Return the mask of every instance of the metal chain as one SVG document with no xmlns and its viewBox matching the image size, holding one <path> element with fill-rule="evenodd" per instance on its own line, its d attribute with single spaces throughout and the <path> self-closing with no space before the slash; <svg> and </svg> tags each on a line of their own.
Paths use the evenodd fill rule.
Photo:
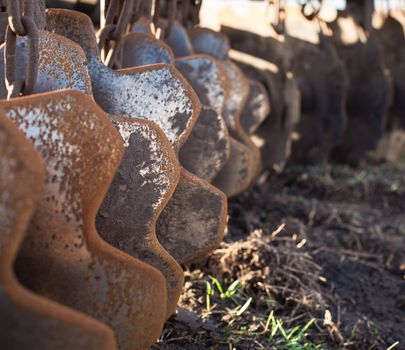
<svg viewBox="0 0 405 350">
<path fill-rule="evenodd" d="M 176 20 L 177 12 L 177 0 L 168 0 L 167 3 L 167 22 L 166 27 L 164 30 L 164 34 L 165 38 L 169 37 L 173 28 L 175 20 Z M 153 22 L 155 26 L 155 28 L 159 28 L 160 13 L 161 1 L 159 0 L 155 0 L 154 12 L 153 17 Z"/>
<path fill-rule="evenodd" d="M 99 35 L 99 40 L 98 44 L 103 62 L 110 67 L 116 67 L 119 63 L 118 58 L 121 50 L 122 38 L 125 33 L 133 15 L 133 9 L 138 4 L 134 4 L 138 0 L 111 0 L 107 9 L 105 19 L 105 24 Z"/>
<path fill-rule="evenodd" d="M 23 15 L 20 8 L 20 0 L 7 0 L 8 24 L 6 31 L 4 56 L 5 64 L 5 81 L 8 92 L 8 98 L 17 97 L 21 95 L 27 95 L 33 92 L 37 80 L 39 61 L 39 40 L 38 29 L 34 20 L 34 11 L 33 0 L 24 0 L 23 5 Z M 17 80 L 16 74 L 17 58 L 17 35 L 26 37 L 27 45 L 28 49 L 27 56 L 28 57 L 25 72 L 25 80 Z"/>
</svg>

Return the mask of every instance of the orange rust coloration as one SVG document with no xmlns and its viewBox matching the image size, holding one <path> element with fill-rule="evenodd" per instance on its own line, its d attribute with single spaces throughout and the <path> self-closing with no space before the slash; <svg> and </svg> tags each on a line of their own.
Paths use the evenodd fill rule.
<svg viewBox="0 0 405 350">
<path fill-rule="evenodd" d="M 36 209 L 45 180 L 45 171 L 42 160 L 30 142 L 12 121 L 1 112 L 0 117 L 0 219 L 3 225 L 0 234 L 0 307 L 2 311 L 0 317 L 0 330 L 1 346 L 6 349 L 57 349 L 66 350 L 70 349 L 95 350 L 101 349 L 108 350 L 116 349 L 116 343 L 112 329 L 80 313 L 33 293 L 22 286 L 15 276 L 13 267 L 14 261 L 23 241 L 32 216 Z"/>
<path fill-rule="evenodd" d="M 103 111 L 87 96 L 74 90 L 68 90 L 10 100 L 1 104 L 6 114 L 32 142 L 44 160 L 47 172 L 45 186 L 42 192 L 25 240 L 16 261 L 17 276 L 25 286 L 36 293 L 86 314 L 108 325 L 114 330 L 120 349 L 148 349 L 160 334 L 166 315 L 165 305 L 167 298 L 164 277 L 159 271 L 109 245 L 101 239 L 95 228 L 95 217 L 121 159 L 123 150 L 121 138 Z"/>
<path fill-rule="evenodd" d="M 48 28 L 71 39 L 80 45 L 86 53 L 95 99 L 105 111 L 109 113 L 144 119 L 152 121 L 159 125 L 177 153 L 189 137 L 201 111 L 201 106 L 197 96 L 188 82 L 172 65 L 162 64 L 130 68 L 118 71 L 114 71 L 105 66 L 101 62 L 91 21 L 88 17 L 78 12 L 63 10 L 49 10 L 48 15 Z M 216 223 L 206 227 L 206 231 L 202 233 L 207 237 L 222 237 L 224 232 L 226 200 L 219 191 L 200 180 L 201 191 L 194 192 L 194 197 L 178 192 L 190 187 L 178 187 L 173 197 L 192 198 L 194 202 L 216 201 L 213 207 L 217 210 L 211 219 Z M 193 237 L 193 232 L 186 231 L 179 235 L 177 222 L 187 220 L 191 221 L 185 227 L 192 227 L 192 220 L 206 218 L 206 214 L 202 207 L 191 205 L 183 205 L 176 210 L 174 205 L 169 204 L 165 211 L 166 215 L 173 215 L 172 219 L 167 221 L 165 232 L 160 233 L 158 228 L 158 236 L 166 233 L 179 240 L 179 246 Z M 198 251 L 189 253 L 193 256 L 199 258 L 199 251 L 207 251 L 207 247 L 199 247 Z M 181 172 L 181 181 L 189 181 Z M 198 212 L 191 212 L 192 208 L 198 208 Z M 178 297 L 173 295 L 168 299 Z M 212 247 L 211 241 L 208 247 Z M 172 213 L 168 214 L 169 209 Z"/>
</svg>

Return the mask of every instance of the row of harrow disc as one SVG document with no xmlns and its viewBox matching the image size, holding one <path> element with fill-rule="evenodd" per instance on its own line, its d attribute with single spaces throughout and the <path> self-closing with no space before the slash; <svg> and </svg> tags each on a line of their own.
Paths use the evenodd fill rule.
<svg viewBox="0 0 405 350">
<path fill-rule="evenodd" d="M 404 14 L 390 14 L 379 30 L 371 30 L 368 1 L 350 1 L 333 22 L 326 23 L 317 12 L 307 15 L 304 10 L 279 7 L 279 22 L 271 26 L 261 3 L 254 2 L 237 11 L 223 11 L 221 33 L 196 25 L 201 1 L 161 1 L 109 0 L 102 17 L 100 30 L 96 31 L 91 19 L 82 12 L 44 7 L 44 0 L 0 1 L 7 12 L 0 12 L 0 37 L 5 43 L 0 49 L 0 213 L 2 228 L 0 236 L 1 344 L 7 349 L 146 349 L 159 337 L 164 323 L 174 312 L 183 287 L 183 265 L 199 261 L 209 255 L 223 239 L 226 227 L 227 199 L 249 188 L 259 176 L 262 168 L 280 171 L 287 162 L 314 163 L 335 160 L 356 164 L 370 154 L 379 159 L 397 159 L 405 144 L 403 94 Z"/>
<path fill-rule="evenodd" d="M 200 6 L 193 3 L 176 10 L 175 0 L 164 4 L 141 1 L 110 0 L 103 28 L 97 34 L 88 15 L 70 10 L 45 8 L 43 0 L 5 1 L 0 17 L 5 43 L 0 49 L 0 178 L 0 219 L 2 226 L 0 237 L 0 264 L 1 346 L 7 349 L 148 349 L 159 337 L 164 323 L 175 311 L 183 283 L 182 265 L 204 258 L 222 241 L 226 228 L 227 198 L 246 190 L 259 175 L 261 167 L 260 153 L 250 137 L 268 115 L 270 107 L 266 91 L 260 83 L 247 77 L 228 57 L 229 43 L 223 35 L 200 27 L 186 28 Z M 27 88 L 33 76 L 35 83 L 31 92 Z"/>
</svg>

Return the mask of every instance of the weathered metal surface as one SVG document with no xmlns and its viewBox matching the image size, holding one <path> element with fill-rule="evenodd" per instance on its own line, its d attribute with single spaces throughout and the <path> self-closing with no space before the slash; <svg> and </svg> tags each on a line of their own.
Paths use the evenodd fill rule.
<svg viewBox="0 0 405 350">
<path fill-rule="evenodd" d="M 131 68 L 119 71 L 114 71 L 106 67 L 101 63 L 95 37 L 90 20 L 86 15 L 65 10 L 49 10 L 48 15 L 48 28 L 66 36 L 82 46 L 87 55 L 89 72 L 92 78 L 93 92 L 96 100 L 104 110 L 111 114 L 128 115 L 129 117 L 145 119 L 155 122 L 159 125 L 177 152 L 184 143 L 190 134 L 200 112 L 201 108 L 198 98 L 192 88 L 180 73 L 172 66 L 163 64 Z M 214 197 L 218 202 L 216 208 L 222 209 L 214 215 L 217 225 L 215 232 L 218 237 L 222 237 L 224 228 L 221 224 L 224 219 L 223 209 L 226 205 L 226 200 L 220 196 L 218 190 L 210 187 L 211 193 L 201 191 L 200 201 L 204 201 L 203 196 Z M 173 213 L 173 219 L 169 222 L 173 224 L 177 220 L 194 220 L 192 206 L 182 206 L 190 211 L 173 210 L 174 206 L 169 203 L 168 207 Z M 172 237 L 178 237 L 180 245 L 192 238 L 193 232 L 184 231 L 182 236 L 178 234 L 176 225 L 166 227 Z M 210 236 L 212 232 L 211 227 L 207 227 L 206 235 Z M 174 197 L 178 196 L 182 188 L 177 188 Z M 181 218 L 174 218 L 181 212 Z M 188 181 L 182 177 L 181 181 Z"/>
<path fill-rule="evenodd" d="M 189 37 L 191 41 L 194 52 L 198 54 L 208 54 L 220 60 L 227 60 L 230 47 L 230 43 L 227 37 L 223 33 L 217 32 L 207 28 L 200 27 L 196 27 L 188 30 Z"/>
<path fill-rule="evenodd" d="M 223 118 L 210 108 L 203 107 L 198 120 L 190 136 L 186 142 L 181 148 L 179 154 L 179 158 L 182 165 L 188 170 L 200 178 L 205 180 L 211 182 L 226 164 L 230 155 L 230 138 L 225 124 Z"/>
<path fill-rule="evenodd" d="M 165 40 L 167 44 L 171 47 L 176 57 L 190 56 L 194 53 L 192 45 L 186 30 L 180 23 L 176 21 L 173 26 L 170 34 Z"/>
<path fill-rule="evenodd" d="M 158 232 L 159 238 L 165 248 L 181 263 L 187 263 L 204 256 L 217 247 L 222 239 L 225 227 L 226 199 L 220 192 L 194 176 L 183 170 L 181 180 L 172 199 L 159 220 Z M 227 130 L 223 118 L 213 110 L 203 106 L 201 113 L 188 138 L 179 150 L 179 158 L 183 166 L 197 176 L 208 181 L 212 180 L 224 165 L 229 156 L 229 142 Z M 214 62 L 208 57 L 191 56 L 180 60 L 176 65 L 188 80 L 200 98 L 203 105 L 214 106 L 218 111 L 222 110 L 223 101 L 226 94 L 225 81 Z M 210 205 L 211 210 L 207 211 L 204 207 L 193 204 L 196 203 L 205 203 Z M 143 64 L 150 64 L 147 57 L 143 60 Z M 183 70 L 179 68 L 178 63 L 182 66 Z M 203 222 L 210 223 L 202 226 Z M 127 62 L 132 62 L 129 57 Z M 199 239 L 194 239 L 197 234 Z M 139 54 L 133 51 L 133 55 Z M 154 44 L 160 46 L 159 42 Z M 187 65 L 188 69 L 183 66 Z"/>
<path fill-rule="evenodd" d="M 200 179 L 182 168 L 179 184 L 171 200 L 158 220 L 158 238 L 161 243 L 176 260 L 183 264 L 189 263 L 202 258 L 207 255 L 219 245 L 223 238 L 225 232 L 227 209 L 227 204 L 226 196 L 207 182 Z"/>
<path fill-rule="evenodd" d="M 125 151 L 123 159 L 100 209 L 97 218 L 97 228 L 101 235 L 107 242 L 132 256 L 141 258 L 145 262 L 159 269 L 165 275 L 167 282 L 168 295 L 167 316 L 173 315 L 183 287 L 183 271 L 177 263 L 159 243 L 156 236 L 156 223 L 159 216 L 171 197 L 178 183 L 180 175 L 180 169 L 177 158 L 170 144 L 161 131 L 154 123 L 134 118 L 111 116 L 111 120 L 120 133 L 124 141 Z"/>
<path fill-rule="evenodd" d="M 45 172 L 43 162 L 29 140 L 17 129 L 19 128 L 1 112 L 0 119 L 0 219 L 2 226 L 0 233 L 0 305 L 1 312 L 0 319 L 0 330 L 1 346 L 5 349 L 56 349 L 67 350 L 72 348 L 85 350 L 90 349 L 116 349 L 115 339 L 112 330 L 105 325 L 73 310 L 44 298 L 25 289 L 18 281 L 14 273 L 14 261 L 24 239 L 28 225 L 36 208 L 45 179 Z"/>
<path fill-rule="evenodd" d="M 270 111 L 270 101 L 266 89 L 263 84 L 258 81 L 253 79 L 249 79 L 249 95 L 246 103 L 242 111 L 240 118 L 240 124 L 244 131 L 250 135 L 256 131 L 269 115 Z"/>
<path fill-rule="evenodd" d="M 61 44 L 66 43 L 63 47 L 68 53 L 63 56 L 63 51 L 55 59 L 52 51 L 44 44 L 44 50 L 41 50 L 40 65 L 42 72 L 36 86 L 36 91 L 51 91 L 60 88 L 66 88 L 79 90 L 91 94 L 91 89 L 90 78 L 84 65 L 86 59 L 82 49 L 68 39 L 52 33 L 43 32 L 40 37 L 51 38 L 43 41 L 45 43 L 61 39 Z M 162 271 L 168 279 L 168 289 L 169 293 L 168 304 L 168 309 L 171 315 L 175 310 L 175 306 L 180 295 L 183 281 L 183 273 L 181 269 L 171 257 L 164 253 L 155 236 L 155 239 L 149 238 L 150 250 L 148 254 L 143 253 L 146 248 L 141 249 L 141 242 L 139 247 L 140 254 L 131 254 L 132 256 L 142 258 L 158 268 L 165 267 Z M 123 227 L 115 226 L 113 232 L 106 232 L 102 229 L 101 234 L 118 235 L 123 235 L 123 241 L 124 239 Z M 139 164 L 135 168 L 134 173 L 131 179 L 135 182 L 134 178 L 140 175 L 145 159 L 141 159 Z M 141 206 L 146 207 L 151 206 L 155 203 L 149 201 L 150 197 L 144 196 L 144 192 L 139 198 L 143 198 L 143 201 L 139 201 Z M 154 162 L 156 167 L 161 167 L 166 159 L 163 153 L 161 157 L 155 157 Z M 133 128 L 142 127 L 146 122 L 135 120 L 133 122 Z M 149 226 L 153 226 L 156 221 L 160 209 L 156 208 L 154 215 L 154 221 L 149 222 Z M 71 61 L 72 50 L 72 46 L 80 55 Z M 146 226 L 143 230 L 137 231 L 138 237 L 144 235 L 147 229 Z M 149 123 L 144 127 L 148 127 L 153 135 L 155 127 Z M 132 150 L 133 156 L 139 156 L 139 150 Z M 163 143 L 166 139 L 163 135 L 158 134 L 157 138 L 161 137 Z M 165 200 L 165 194 L 162 192 L 161 202 Z M 141 217 L 151 219 L 146 215 L 140 214 Z M 122 244 L 117 245 L 113 245 L 121 249 Z M 128 195 L 133 194 L 132 192 L 128 191 Z M 139 191 L 141 195 L 142 190 L 140 187 Z M 127 220 L 132 220 L 129 215 Z M 83 74 L 77 74 L 77 72 L 83 72 Z M 155 191 L 159 187 L 155 185 Z M 160 247 L 160 251 L 155 247 Z M 126 253 L 131 253 L 128 249 Z M 160 146 L 153 144 L 156 147 Z"/>
<path fill-rule="evenodd" d="M 175 148 L 178 149 L 187 138 L 198 116 L 200 109 L 199 101 L 191 87 L 178 71 L 173 66 L 163 64 L 141 67 L 135 67 L 119 71 L 115 71 L 107 67 L 101 62 L 93 27 L 89 17 L 81 13 L 68 10 L 52 9 L 47 11 L 48 25 L 48 30 L 63 35 L 80 45 L 86 53 L 89 73 L 91 77 L 94 97 L 96 101 L 106 112 L 117 115 L 128 115 L 143 119 L 154 121 L 163 131 Z"/>
<path fill-rule="evenodd" d="M 121 136 L 114 128 L 105 113 L 88 97 L 74 90 L 70 90 L 15 99 L 1 103 L 6 114 L 32 142 L 45 161 L 47 173 L 46 183 L 20 253 L 16 261 L 17 277 L 26 287 L 39 294 L 84 313 L 113 327 L 120 349 L 145 349 L 152 345 L 161 332 L 166 315 L 165 305 L 167 296 L 164 277 L 159 271 L 107 244 L 98 234 L 95 228 L 95 217 L 121 159 L 123 149 Z"/>
<path fill-rule="evenodd" d="M 209 107 L 217 112 L 217 114 L 222 114 L 226 99 L 229 98 L 229 91 L 231 82 L 227 79 L 225 70 L 221 62 L 208 55 L 197 54 L 175 59 L 175 64 L 177 69 L 184 75 L 191 85 L 198 96 L 202 105 Z"/>
<path fill-rule="evenodd" d="M 254 168 L 252 155 L 250 150 L 248 147 L 231 137 L 230 140 L 230 153 L 228 161 L 213 181 L 213 185 L 220 189 L 229 197 L 233 197 L 247 189 L 251 184 L 251 180 L 253 176 L 253 168 Z"/>
<path fill-rule="evenodd" d="M 121 65 L 122 68 L 126 68 L 137 67 L 149 64 L 157 64 L 159 63 L 174 64 L 174 55 L 170 47 L 160 40 L 155 39 L 152 35 L 140 32 L 133 32 L 125 35 L 123 39 L 123 49 Z"/>
<path fill-rule="evenodd" d="M 206 54 L 198 54 L 176 59 L 176 66 L 188 79 L 198 95 L 203 105 L 208 105 L 218 113 L 218 115 L 223 116 L 225 104 L 231 100 L 230 96 L 232 84 L 224 67 L 225 63 L 213 58 L 216 57 L 222 60 L 226 55 L 221 51 L 219 53 L 210 51 L 217 46 L 209 47 L 205 47 L 199 40 L 198 34 L 207 35 L 211 41 L 211 31 L 199 28 L 195 34 L 194 38 L 201 51 Z M 252 157 L 252 152 L 245 149 L 241 150 L 242 146 L 235 148 L 236 139 L 231 141 L 232 137 L 228 137 L 228 153 L 232 147 L 234 147 L 232 159 L 229 152 L 227 157 L 228 161 L 244 160 L 237 164 L 228 164 L 222 165 L 222 174 L 217 174 L 217 178 L 216 185 L 227 193 L 235 195 L 243 191 L 252 179 L 245 177 L 253 174 L 253 169 L 243 169 L 243 166 L 255 166 L 252 160 L 246 160 L 246 157 Z M 226 42 L 226 38 L 219 34 L 217 45 L 221 45 L 221 40 Z M 191 42 L 186 33 L 183 28 L 182 35 Z M 229 44 L 225 44 L 225 50 L 229 49 Z M 215 39 L 218 33 L 213 33 Z M 223 181 L 227 175 L 227 181 Z M 236 187 L 231 189 L 231 185 Z M 238 153 L 239 157 L 234 156 Z M 192 29 L 189 33 L 193 33 Z M 231 146 L 232 142 L 235 145 Z"/>
<path fill-rule="evenodd" d="M 83 51 L 78 45 L 67 39 L 59 35 L 39 30 L 39 66 L 36 85 L 34 91 L 36 93 L 65 89 L 74 89 L 91 96 L 91 80 L 85 65 L 86 59 Z M 28 51 L 26 43 L 26 37 L 18 38 L 17 45 L 17 55 L 18 57 L 16 71 L 17 79 L 23 78 L 25 71 L 25 66 L 28 59 Z M 7 90 L 4 77 L 4 44 L 0 48 L 0 98 L 7 98 Z"/>
<path fill-rule="evenodd" d="M 176 60 L 176 67 L 188 81 L 198 96 L 202 105 L 214 108 L 217 113 L 207 107 L 203 109 L 186 142 L 180 149 L 179 156 L 182 165 L 200 178 L 210 181 L 216 176 L 229 157 L 229 138 L 225 123 L 219 114 L 223 108 L 227 88 L 223 70 L 215 60 L 205 55 L 195 55 L 181 58 Z M 148 35 L 143 33 L 129 33 L 134 39 L 126 44 L 126 51 L 124 55 L 123 67 L 131 67 L 164 62 L 165 58 L 160 55 L 161 48 L 168 46 L 157 39 L 150 40 Z M 150 54 L 145 53 L 143 49 L 147 44 Z"/>
<path fill-rule="evenodd" d="M 382 137 L 384 132 L 391 93 L 391 84 L 383 63 L 384 59 L 380 46 L 373 32 L 366 34 L 360 24 L 363 20 L 357 16 L 363 11 L 353 2 L 342 12 L 338 11 L 338 17 L 330 26 L 333 32 L 333 40 L 339 56 L 345 64 L 349 77 L 349 88 L 346 106 L 348 118 L 347 127 L 343 137 L 342 143 L 338 146 L 333 154 L 334 159 L 352 164 L 356 164 L 362 160 L 368 152 L 375 150 L 379 141 Z"/>
<path fill-rule="evenodd" d="M 191 119 L 196 117 L 193 111 L 193 101 L 189 100 L 180 81 L 176 86 L 167 86 L 171 79 L 171 66 L 163 65 L 156 69 L 152 68 L 144 74 L 139 72 L 139 68 L 131 68 L 128 74 L 115 72 L 101 63 L 89 19 L 84 15 L 69 11 L 52 10 L 48 12 L 49 27 L 75 40 L 84 47 L 88 55 L 89 70 L 92 77 L 93 87 L 97 87 L 95 98 L 108 113 L 126 115 L 134 119 L 137 115 L 152 116 L 153 120 L 164 117 L 172 123 L 164 130 L 170 133 L 169 138 L 175 147 L 179 147 L 183 140 L 190 132 Z M 123 165 L 119 168 L 121 172 L 128 172 L 127 166 L 133 170 L 132 176 L 127 178 L 125 186 L 112 186 L 108 196 L 115 202 L 110 204 L 108 198 L 105 205 L 110 208 L 125 205 L 119 196 L 123 197 L 123 191 L 127 198 L 137 198 L 139 209 L 139 217 L 135 214 L 123 216 L 119 210 L 121 227 L 114 226 L 115 216 L 100 221 L 104 214 L 100 212 L 99 221 L 106 225 L 101 228 L 101 234 L 112 244 L 121 250 L 124 246 L 126 252 L 157 267 L 165 275 L 168 294 L 166 310 L 168 319 L 174 312 L 181 293 L 183 281 L 183 272 L 176 262 L 167 254 L 156 239 L 155 223 L 162 210 L 159 204 L 165 205 L 172 192 L 173 178 L 168 178 L 167 188 L 161 188 L 162 184 L 152 182 L 159 181 L 159 176 L 148 178 L 154 186 L 154 195 L 142 187 L 136 187 L 144 173 L 144 161 L 148 160 L 157 171 L 167 165 L 168 158 L 163 154 L 159 156 L 155 153 L 153 159 L 151 154 L 141 153 L 162 148 L 161 144 L 167 142 L 165 136 L 160 133 L 156 134 L 155 127 L 151 124 L 146 124 L 135 118 L 130 128 L 128 118 L 124 125 L 132 130 L 135 138 L 139 137 L 139 128 L 148 128 L 149 137 L 155 135 L 155 141 L 147 145 L 147 149 L 132 147 L 127 150 Z M 131 242 L 139 238 L 139 247 L 127 246 L 129 230 L 135 217 L 139 218 L 142 229 L 133 231 Z M 176 163 L 171 163 L 170 167 L 176 167 Z M 163 127 L 164 120 L 159 123 Z M 181 118 L 185 119 L 181 125 Z M 145 181 L 140 182 L 145 185 Z"/>
<path fill-rule="evenodd" d="M 206 55 L 193 55 L 193 56 L 181 58 L 176 60 L 176 67 L 185 75 L 192 85 L 199 97 L 203 105 L 208 105 L 212 109 L 208 115 L 204 108 L 189 139 L 180 151 L 180 158 L 185 167 L 192 172 L 201 177 L 214 182 L 215 186 L 221 189 L 228 197 L 233 196 L 248 188 L 252 177 L 252 168 L 253 168 L 251 152 L 247 147 L 238 142 L 229 135 L 226 125 L 222 128 L 227 136 L 222 135 L 221 128 L 217 128 L 220 132 L 215 142 L 209 140 L 217 134 L 207 129 L 206 131 L 199 131 L 205 124 L 209 123 L 209 114 L 220 125 L 224 124 L 222 113 L 225 102 L 229 94 L 229 81 L 225 76 L 224 71 L 220 62 L 216 61 L 211 57 Z M 192 150 L 188 148 L 207 150 L 207 144 L 204 144 L 204 139 L 210 144 L 217 149 L 215 154 L 210 151 L 205 152 L 200 158 L 205 162 L 193 162 Z M 209 65 L 211 74 L 200 74 L 200 65 L 204 66 Z M 208 175 L 205 169 L 210 169 L 209 165 L 203 167 L 199 164 L 207 164 L 207 163 L 215 165 Z M 217 141 L 222 140 L 222 148 L 225 148 L 225 153 L 222 151 L 218 152 L 218 146 Z M 217 154 L 215 158 L 209 159 L 206 158 L 207 153 L 209 155 Z M 216 111 L 216 119 L 213 114 L 212 111 Z"/>
<path fill-rule="evenodd" d="M 248 100 L 249 94 L 249 81 L 237 65 L 229 60 L 223 62 L 227 77 L 231 83 L 229 97 L 225 102 L 223 114 L 231 135 L 248 147 L 251 152 L 253 168 L 252 172 L 253 174 L 252 183 L 261 171 L 261 156 L 260 151 L 254 144 L 247 133 L 242 128 L 240 120 L 243 109 Z"/>
<path fill-rule="evenodd" d="M 268 94 L 272 101 L 276 101 L 272 105 L 270 116 L 260 126 L 257 130 L 254 136 L 254 142 L 261 150 L 263 166 L 268 169 L 273 169 L 277 171 L 281 171 L 290 157 L 291 153 L 292 140 L 294 139 L 296 127 L 300 117 L 300 93 L 297 82 L 291 73 L 286 75 L 278 69 L 274 70 L 271 66 L 266 64 L 262 65 L 263 61 L 252 56 L 238 52 L 232 51 L 232 57 L 247 75 L 261 82 L 266 88 Z"/>
<path fill-rule="evenodd" d="M 231 83 L 230 88 L 229 96 L 225 103 L 223 113 L 224 117 L 229 128 L 231 132 L 238 136 L 243 132 L 240 123 L 240 116 L 247 101 L 249 96 L 249 82 L 240 69 L 236 65 L 236 64 L 230 61 L 223 62 L 223 66 L 225 69 L 225 73 Z"/>
<path fill-rule="evenodd" d="M 240 122 L 240 117 L 249 95 L 249 82 L 237 66 L 228 59 L 230 46 L 229 41 L 226 36 L 221 33 L 215 32 L 209 29 L 196 27 L 189 31 L 190 38 L 195 52 L 210 55 L 221 61 L 223 67 L 227 78 L 230 83 L 228 97 L 225 101 L 223 115 L 231 135 L 248 147 L 250 151 L 252 159 L 249 163 L 253 165 L 253 169 L 244 173 L 252 173 L 254 177 L 250 179 L 251 183 L 258 176 L 261 170 L 261 158 L 260 151 L 251 140 L 249 136 L 243 129 Z M 238 191 L 233 192 L 238 193 Z"/>
<path fill-rule="evenodd" d="M 383 137 L 380 141 L 377 148 L 376 155 L 378 159 L 385 160 L 392 162 L 397 161 L 402 157 L 405 152 L 405 57 L 405 38 L 404 34 L 405 24 L 405 17 L 403 13 L 399 11 L 392 12 L 385 20 L 383 24 L 375 33 L 384 52 L 384 57 L 387 67 L 390 71 L 393 87 L 393 96 L 388 114 L 386 129 Z"/>
<path fill-rule="evenodd" d="M 206 55 L 193 55 L 176 59 L 176 68 L 186 77 L 198 96 L 202 105 L 207 107 L 203 110 L 187 142 L 180 150 L 180 159 L 183 166 L 196 175 L 208 181 L 212 181 L 228 160 L 230 152 L 230 141 L 228 131 L 222 115 L 225 101 L 228 96 L 230 83 L 226 78 L 224 70 L 219 62 L 211 57 Z"/>
</svg>

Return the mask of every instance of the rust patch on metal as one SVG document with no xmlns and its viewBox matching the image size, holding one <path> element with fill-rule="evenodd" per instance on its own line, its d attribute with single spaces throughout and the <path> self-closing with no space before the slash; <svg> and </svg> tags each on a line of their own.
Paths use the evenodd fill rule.
<svg viewBox="0 0 405 350">
<path fill-rule="evenodd" d="M 17 276 L 26 287 L 41 295 L 89 315 L 113 328 L 121 349 L 145 349 L 152 345 L 160 334 L 167 311 L 161 306 L 166 304 L 167 298 L 164 277 L 159 271 L 107 244 L 95 231 L 95 217 L 120 162 L 123 150 L 121 137 L 101 109 L 95 105 L 92 99 L 74 90 L 69 90 L 15 99 L 2 103 L 7 116 L 12 119 L 32 142 L 45 161 L 47 172 L 45 186 L 29 228 L 27 237 L 16 260 Z"/>
<path fill-rule="evenodd" d="M 57 32 L 66 35 L 82 46 L 87 55 L 89 72 L 92 78 L 94 96 L 97 101 L 108 113 L 150 120 L 159 125 L 177 152 L 188 138 L 200 112 L 201 106 L 195 92 L 181 74 L 172 66 L 163 64 L 131 68 L 116 72 L 106 67 L 101 63 L 97 49 L 90 19 L 81 14 L 65 10 L 53 10 L 48 12 L 48 27 Z M 221 209 L 224 204 L 217 190 L 206 186 L 204 182 L 200 180 L 201 191 L 206 190 L 207 195 L 211 196 L 216 195 L 221 205 L 212 207 L 219 211 L 212 215 L 212 220 L 216 222 L 217 227 L 206 226 L 204 236 L 222 237 L 224 231 L 223 216 Z M 181 208 L 187 211 L 176 210 L 176 204 L 169 203 L 162 215 L 169 217 L 171 223 L 188 221 L 188 227 L 192 227 L 195 216 L 201 214 L 190 211 L 192 207 L 185 202 Z M 167 231 L 171 236 L 178 238 L 180 247 L 187 239 L 192 239 L 193 232 L 185 231 L 182 236 L 176 232 L 174 236 L 175 225 L 169 225 Z M 199 252 L 207 252 L 217 240 L 207 240 L 207 247 L 202 247 L 194 252 L 189 252 L 194 256 L 198 256 Z M 175 191 L 174 197 L 188 198 L 186 192 L 182 193 L 182 187 Z M 183 174 L 179 183 L 187 182 L 190 176 L 183 179 Z M 206 188 L 210 188 L 211 192 L 207 193 Z M 170 249 L 163 244 L 166 249 L 171 253 Z M 163 235 L 158 231 L 158 237 Z"/>
<path fill-rule="evenodd" d="M 178 150 L 187 138 L 199 114 L 201 108 L 198 98 L 192 88 L 177 70 L 170 65 L 159 64 L 151 66 L 131 68 L 119 71 L 115 71 L 107 67 L 101 62 L 95 36 L 90 18 L 85 15 L 75 11 L 54 9 L 48 11 L 48 29 L 69 38 L 80 45 L 86 53 L 88 62 L 88 69 L 91 77 L 94 96 L 98 104 L 108 113 L 119 115 L 125 115 L 153 121 L 159 125 L 173 145 Z"/>
<path fill-rule="evenodd" d="M 174 312 L 183 287 L 183 271 L 177 263 L 159 243 L 156 236 L 156 225 L 157 219 L 174 192 L 180 177 L 180 170 L 177 158 L 170 144 L 158 127 L 151 122 L 134 118 L 111 116 L 111 120 L 123 138 L 125 149 L 124 157 L 100 209 L 97 218 L 97 227 L 100 234 L 106 241 L 115 247 L 153 266 L 162 272 L 166 279 L 168 292 L 167 317 L 171 316 Z"/>
<path fill-rule="evenodd" d="M 15 275 L 13 266 L 15 258 L 25 237 L 28 225 L 36 208 L 45 179 L 45 171 L 42 160 L 31 143 L 12 121 L 1 112 L 0 120 L 0 218 L 2 225 L 0 232 L 0 305 L 1 310 L 0 323 L 0 335 L 2 346 L 6 349 L 28 349 L 39 348 L 48 350 L 55 349 L 67 350 L 72 348 L 85 350 L 110 349 L 116 349 L 115 339 L 112 330 L 105 325 L 73 310 L 42 297 L 29 291 L 20 284 Z"/>
<path fill-rule="evenodd" d="M 86 57 L 83 51 L 78 45 L 63 37 L 49 32 L 39 30 L 39 66 L 36 86 L 33 93 L 40 93 L 55 90 L 70 89 L 74 89 L 91 96 L 91 81 L 86 66 Z M 24 78 L 26 63 L 28 59 L 28 51 L 26 43 L 27 37 L 20 37 L 17 41 L 17 54 L 18 56 L 16 74 L 17 79 Z M 4 44 L 0 49 L 0 98 L 7 98 L 7 93 L 4 78 Z"/>
</svg>

